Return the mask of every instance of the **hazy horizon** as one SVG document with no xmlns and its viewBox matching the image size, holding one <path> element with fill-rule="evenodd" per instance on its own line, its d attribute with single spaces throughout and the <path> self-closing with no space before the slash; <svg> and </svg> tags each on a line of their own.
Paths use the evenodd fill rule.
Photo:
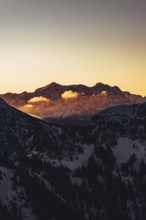
<svg viewBox="0 0 146 220">
<path fill-rule="evenodd" d="M 56 0 L 52 1 L 44 0 L 29 0 L 24 1 L 12 0 L 6 0 L 0 3 L 0 33 L 1 37 L 0 46 L 0 74 L 1 78 L 0 87 L 0 93 L 13 92 L 19 93 L 25 91 L 33 91 L 37 88 L 44 86 L 54 81 L 61 84 L 83 84 L 91 86 L 98 82 L 100 82 L 114 86 L 119 86 L 122 90 L 145 96 L 146 74 L 146 31 L 145 27 L 146 17 L 146 2 L 143 0 L 138 1 L 134 0 L 125 0 L 121 1 L 111 0 L 110 2 L 106 0 L 93 0 L 89 1 L 85 0 Z"/>
</svg>

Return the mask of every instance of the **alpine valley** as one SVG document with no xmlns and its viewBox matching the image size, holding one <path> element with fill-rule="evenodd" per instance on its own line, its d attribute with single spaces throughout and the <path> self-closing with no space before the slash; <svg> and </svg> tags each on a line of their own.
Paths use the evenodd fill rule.
<svg viewBox="0 0 146 220">
<path fill-rule="evenodd" d="M 25 92 L 20 94 L 9 93 L 1 95 L 0 102 L 0 220 L 118 220 L 142 220 L 146 219 L 146 103 L 146 99 L 140 96 L 121 91 L 118 87 L 113 87 L 99 83 L 92 87 L 80 85 L 63 86 L 53 83 L 32 93 Z"/>
</svg>

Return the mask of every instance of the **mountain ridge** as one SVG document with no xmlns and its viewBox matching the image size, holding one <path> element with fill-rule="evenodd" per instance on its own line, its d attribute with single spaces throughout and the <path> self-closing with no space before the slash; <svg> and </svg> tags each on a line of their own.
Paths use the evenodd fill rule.
<svg viewBox="0 0 146 220">
<path fill-rule="evenodd" d="M 133 104 L 145 102 L 146 98 L 139 95 L 134 95 L 128 92 L 123 92 L 119 87 L 115 86 L 110 86 L 106 84 L 101 83 L 97 83 L 93 86 L 89 87 L 81 84 L 75 85 L 64 86 L 54 82 L 48 85 L 37 89 L 31 93 L 24 92 L 19 94 L 7 93 L 0 96 L 2 98 L 9 104 L 16 108 L 17 108 L 28 114 L 31 114 L 35 116 L 51 122 L 63 124 L 79 124 L 86 125 L 92 117 L 97 112 L 105 109 L 109 107 L 124 104 Z"/>
<path fill-rule="evenodd" d="M 43 92 L 49 89 L 50 90 L 58 88 L 62 88 L 62 91 L 71 90 L 78 91 L 78 93 L 81 89 L 83 93 L 84 91 L 85 90 L 91 90 L 97 89 L 97 91 L 93 91 L 97 93 L 97 94 L 105 90 L 112 90 L 112 89 L 116 91 L 116 92 L 123 93 L 127 93 L 133 95 L 135 95 L 141 97 L 143 96 L 134 94 L 131 93 L 126 91 L 122 91 L 118 86 L 109 86 L 108 84 L 100 83 L 102 82 L 96 83 L 96 84 L 92 86 L 88 86 L 83 84 L 78 84 L 66 85 L 62 85 L 58 83 L 54 82 L 51 83 L 45 86 L 39 88 L 35 90 L 33 91 L 35 92 L 30 92 L 24 91 L 20 93 L 15 93 L 9 92 L 2 94 L 0 94 L 1 97 L 5 97 L 11 95 L 11 96 L 14 95 L 14 96 L 25 95 L 27 94 L 31 96 L 31 97 L 34 96 L 35 93 L 42 92 L 43 90 Z M 85 93 L 88 94 L 88 93 L 89 92 Z M 95 94 L 94 92 L 93 94 Z"/>
</svg>

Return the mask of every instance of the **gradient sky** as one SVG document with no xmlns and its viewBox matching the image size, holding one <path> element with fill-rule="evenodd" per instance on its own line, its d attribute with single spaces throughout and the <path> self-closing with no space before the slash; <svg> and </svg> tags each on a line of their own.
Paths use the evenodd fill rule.
<svg viewBox="0 0 146 220">
<path fill-rule="evenodd" d="M 77 84 L 82 83 L 90 86 L 100 82 L 118 86 L 133 93 L 146 95 L 146 0 L 51 0 L 0 0 L 0 93 L 4 93 L 9 91 L 13 92 L 32 91 L 39 87 L 44 86 L 54 81 L 63 84 Z"/>
</svg>

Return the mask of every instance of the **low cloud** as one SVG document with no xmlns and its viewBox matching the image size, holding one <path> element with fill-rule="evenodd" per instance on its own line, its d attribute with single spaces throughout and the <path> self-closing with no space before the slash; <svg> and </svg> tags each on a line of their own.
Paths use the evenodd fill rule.
<svg viewBox="0 0 146 220">
<path fill-rule="evenodd" d="M 27 105 L 24 105 L 19 108 L 20 110 L 29 114 L 33 116 L 41 118 L 42 114 L 44 114 L 46 110 L 51 103 L 51 100 L 46 98 L 42 96 L 38 96 L 40 97 L 35 97 L 29 100 L 26 104 Z"/>
<path fill-rule="evenodd" d="M 105 96 L 109 95 L 108 94 L 108 92 L 106 91 L 102 91 L 100 94 L 100 95 Z"/>
<path fill-rule="evenodd" d="M 49 103 L 50 100 L 42 96 L 38 96 L 40 97 L 35 97 L 29 100 L 28 103 L 28 104 L 32 104 L 40 102 L 44 102 Z"/>
<path fill-rule="evenodd" d="M 70 90 L 68 91 L 66 91 L 60 96 L 64 99 L 68 99 L 77 98 L 80 94 L 78 92 L 74 92 Z"/>
<path fill-rule="evenodd" d="M 26 109 L 30 109 L 34 106 L 31 104 L 26 104 L 25 107 Z"/>
</svg>

